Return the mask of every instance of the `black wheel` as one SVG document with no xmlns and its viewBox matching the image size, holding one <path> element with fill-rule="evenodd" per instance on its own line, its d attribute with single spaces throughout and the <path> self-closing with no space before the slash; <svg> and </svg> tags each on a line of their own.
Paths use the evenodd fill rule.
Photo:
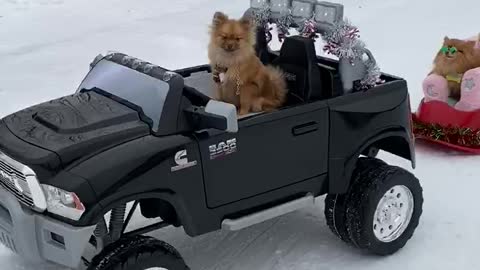
<svg viewBox="0 0 480 270">
<path fill-rule="evenodd" d="M 347 201 L 351 198 L 352 194 L 351 189 L 353 185 L 352 184 L 346 194 L 328 194 L 325 199 L 325 207 L 324 212 L 327 224 L 331 231 L 338 237 L 347 244 L 351 244 L 351 240 L 346 226 L 347 221 L 346 218 L 346 209 Z M 352 182 L 357 181 L 358 177 L 364 172 L 366 172 L 368 167 L 374 164 L 377 166 L 385 165 L 386 163 L 381 160 L 377 159 L 369 159 L 372 161 L 368 163 L 362 162 L 358 162 L 352 177 Z"/>
<path fill-rule="evenodd" d="M 371 158 L 360 158 L 358 162 L 358 170 L 354 172 L 353 182 L 346 203 L 346 226 L 349 237 L 353 244 L 357 247 L 379 255 L 388 255 L 394 253 L 403 247 L 412 236 L 419 223 L 423 205 L 423 191 L 418 179 L 411 173 L 399 167 L 379 163 L 377 159 Z"/>
<path fill-rule="evenodd" d="M 324 212 L 326 219 L 327 224 L 331 231 L 339 238 L 346 243 L 351 243 L 346 226 L 345 206 L 346 200 L 346 195 L 342 194 L 341 195 L 333 194 L 329 194 L 325 199 L 325 208 Z"/>
<path fill-rule="evenodd" d="M 147 270 L 151 269 L 180 270 L 189 270 L 180 254 L 170 245 L 162 241 L 150 237 L 142 236 L 136 236 L 134 237 L 122 239 L 108 246 L 98 255 L 91 262 L 87 270 Z"/>
</svg>

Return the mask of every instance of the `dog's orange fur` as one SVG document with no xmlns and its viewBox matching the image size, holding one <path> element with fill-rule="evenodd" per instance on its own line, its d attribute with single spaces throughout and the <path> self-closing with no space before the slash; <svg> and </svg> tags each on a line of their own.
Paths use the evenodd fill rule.
<svg viewBox="0 0 480 270">
<path fill-rule="evenodd" d="M 227 69 L 223 82 L 216 82 L 218 100 L 234 104 L 237 108 L 238 114 L 243 115 L 253 112 L 270 111 L 274 110 L 281 106 L 284 102 L 286 97 L 286 83 L 284 79 L 283 74 L 280 70 L 269 66 L 264 66 L 255 53 L 254 47 L 255 43 L 254 26 L 251 21 L 244 19 L 237 20 L 228 18 L 224 13 L 216 12 L 211 27 L 208 54 L 211 66 L 213 70 L 214 76 L 220 72 L 215 70 L 215 67 L 219 66 Z M 239 91 L 237 96 L 237 86 Z"/>
<path fill-rule="evenodd" d="M 463 74 L 469 70 L 480 66 L 480 49 L 475 49 L 476 40 L 469 40 L 451 39 L 445 36 L 443 46 L 455 46 L 459 51 L 453 55 L 445 55 L 439 51 L 434 60 L 434 66 L 431 73 L 443 76 L 461 74 Z M 460 98 L 461 83 L 450 81 L 449 80 L 448 85 L 451 97 Z"/>
</svg>

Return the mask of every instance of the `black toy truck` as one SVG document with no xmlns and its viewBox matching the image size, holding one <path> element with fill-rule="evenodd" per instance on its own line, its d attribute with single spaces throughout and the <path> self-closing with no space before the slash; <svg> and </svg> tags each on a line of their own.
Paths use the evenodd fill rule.
<svg viewBox="0 0 480 270">
<path fill-rule="evenodd" d="M 326 223 L 339 238 L 355 247 L 380 255 L 392 254 L 404 246 L 418 225 L 423 203 L 422 189 L 417 178 L 409 172 L 375 158 L 380 149 L 410 160 L 415 168 L 415 161 L 408 90 L 406 80 L 385 74 L 381 75 L 385 83 L 367 91 L 342 95 L 337 61 L 317 56 L 312 39 L 294 36 L 287 38 L 279 52 L 264 51 L 264 56 L 290 74 L 288 103 L 275 112 L 254 114 L 238 119 L 235 106 L 210 99 L 208 92 L 212 89 L 211 71 L 208 65 L 172 71 L 120 53 L 112 53 L 95 59 L 88 74 L 74 94 L 33 106 L 4 117 L 0 122 L 0 242 L 30 261 L 46 261 L 73 269 L 146 269 L 157 267 L 173 270 L 190 269 L 176 250 L 166 243 L 142 234 L 168 226 L 182 227 L 189 236 L 196 236 L 217 230 L 238 230 L 314 204 L 324 194 Z M 136 208 L 146 219 L 161 218 L 161 222 L 131 231 L 125 231 Z M 127 214 L 127 204 L 133 205 Z M 104 218 L 109 213 L 109 222 Z"/>
</svg>

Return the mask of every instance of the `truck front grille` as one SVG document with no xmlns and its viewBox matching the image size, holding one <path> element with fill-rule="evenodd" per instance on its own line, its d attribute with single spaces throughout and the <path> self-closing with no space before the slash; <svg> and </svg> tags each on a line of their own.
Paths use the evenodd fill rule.
<svg viewBox="0 0 480 270">
<path fill-rule="evenodd" d="M 32 195 L 26 180 L 26 176 L 20 169 L 9 163 L 7 157 L 6 159 L 4 155 L 0 154 L 0 184 L 5 188 L 11 193 L 15 195 L 18 200 L 27 206 L 32 207 L 34 206 Z"/>
</svg>

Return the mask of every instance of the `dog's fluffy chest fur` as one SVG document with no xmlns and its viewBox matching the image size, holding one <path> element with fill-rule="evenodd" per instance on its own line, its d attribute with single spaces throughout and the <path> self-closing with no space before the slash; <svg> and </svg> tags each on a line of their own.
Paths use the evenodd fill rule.
<svg viewBox="0 0 480 270">
<path fill-rule="evenodd" d="M 219 72 L 220 84 L 220 88 L 221 94 L 226 102 L 231 103 L 237 106 L 239 105 L 239 95 L 237 95 L 237 90 L 241 90 L 242 83 L 240 78 L 239 69 L 235 67 L 233 67 L 223 72 Z"/>
</svg>

